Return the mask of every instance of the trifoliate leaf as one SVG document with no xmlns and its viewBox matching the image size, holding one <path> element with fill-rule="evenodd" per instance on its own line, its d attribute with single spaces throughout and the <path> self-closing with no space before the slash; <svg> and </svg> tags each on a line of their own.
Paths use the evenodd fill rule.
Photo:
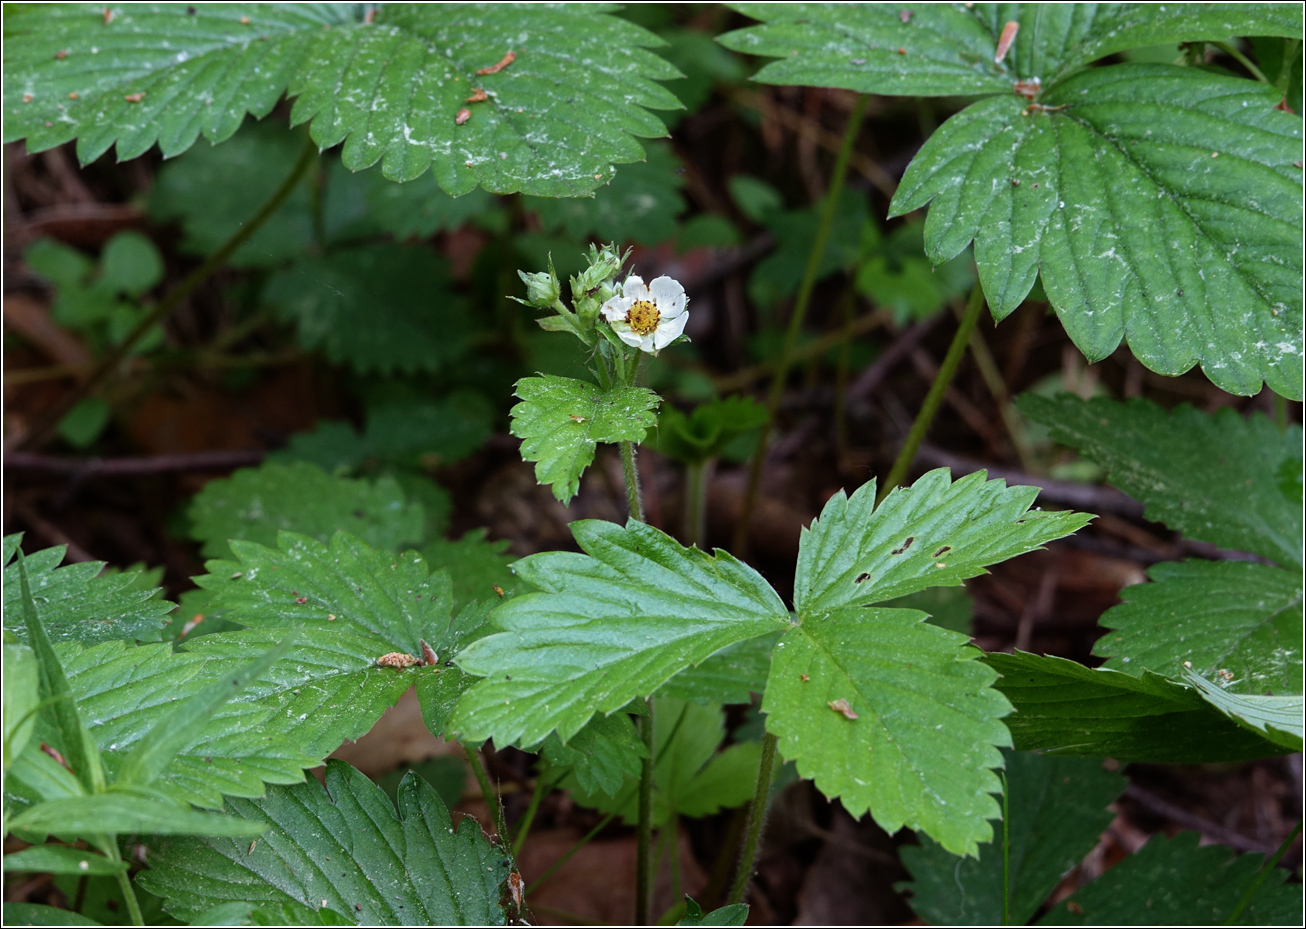
<svg viewBox="0 0 1306 929">
<path fill-rule="evenodd" d="M 722 551 L 713 556 L 694 548 L 685 549 L 659 530 L 631 520 L 625 527 L 593 520 L 572 522 L 573 535 L 586 554 L 556 552 L 533 555 L 515 564 L 517 574 L 540 591 L 520 595 L 496 607 L 491 619 L 505 631 L 480 640 L 464 651 L 458 662 L 465 671 L 486 678 L 471 689 L 458 708 L 451 726 L 468 739 L 494 738 L 497 745 L 538 743 L 554 730 L 567 741 L 595 714 L 615 712 L 637 697 L 648 696 L 679 671 L 704 660 L 729 644 L 788 627 L 789 611 L 758 573 Z"/>
<path fill-rule="evenodd" d="M 676 217 L 687 207 L 679 192 L 684 183 L 679 162 L 666 143 L 651 143 L 646 146 L 647 161 L 627 165 L 607 185 L 595 191 L 593 198 L 526 198 L 522 207 L 538 212 L 541 223 L 548 229 L 564 229 L 569 235 L 583 240 L 592 236 L 606 242 L 653 245 L 673 239 L 677 231 Z"/>
<path fill-rule="evenodd" d="M 875 507 L 876 485 L 872 480 L 849 497 L 841 491 L 830 498 L 817 521 L 802 533 L 795 586 L 795 606 L 801 614 L 812 615 L 849 606 L 866 606 L 930 587 L 953 586 L 984 572 L 984 567 L 1041 547 L 1043 543 L 1072 533 L 1093 517 L 1073 512 L 1045 512 L 1028 509 L 1038 493 L 1038 487 L 1007 487 L 1002 480 L 987 481 L 985 472 L 975 472 L 953 482 L 947 469 L 937 469 L 922 476 L 911 487 L 894 489 L 879 507 Z"/>
<path fill-rule="evenodd" d="M 654 412 L 659 402 L 657 394 L 645 388 L 618 386 L 607 391 L 587 382 L 550 375 L 522 378 L 516 383 L 515 394 L 521 401 L 511 409 L 511 433 L 522 440 L 521 453 L 524 460 L 537 462 L 535 472 L 538 483 L 552 485 L 555 496 L 566 505 L 578 490 L 580 476 L 593 460 L 595 447 L 598 442 L 642 441 L 647 431 L 657 421 Z"/>
<path fill-rule="evenodd" d="M 699 663 L 680 672 L 659 689 L 659 695 L 703 703 L 728 704 L 746 704 L 752 700 L 752 694 L 764 692 L 774 649 L 782 633 L 777 631 L 730 645 Z"/>
<path fill-rule="evenodd" d="M 408 502 L 396 481 L 385 476 L 374 481 L 331 476 L 308 462 L 266 463 L 256 468 L 241 469 L 229 478 L 210 481 L 194 498 L 190 507 L 191 537 L 203 543 L 203 554 L 209 558 L 230 555 L 229 540 L 241 539 L 273 546 L 280 531 L 288 530 L 326 541 L 337 531 L 348 531 L 375 547 L 393 550 L 419 542 L 424 533 L 422 505 Z"/>
<path fill-rule="evenodd" d="M 1103 770 L 1101 761 L 1008 751 L 1004 753 L 1009 815 L 1010 925 L 1025 925 L 1061 881 L 1096 846 L 1099 836 L 1111 823 L 1114 815 L 1105 808 L 1123 792 L 1128 782 L 1123 776 Z M 910 905 L 921 918 L 934 925 L 1003 925 L 1003 831 L 995 826 L 995 842 L 980 848 L 976 859 L 962 858 L 949 853 L 927 836 L 921 836 L 921 846 L 901 846 L 901 857 L 913 880 L 896 886 L 911 891 Z"/>
<path fill-rule="evenodd" d="M 1300 751 L 1303 744 L 1303 714 L 1306 704 L 1302 696 L 1242 695 L 1232 692 L 1186 669 L 1183 677 L 1211 704 L 1234 720 L 1278 743 L 1291 751 Z"/>
<path fill-rule="evenodd" d="M 600 794 L 612 797 L 618 794 L 626 782 L 639 777 L 642 759 L 649 755 L 627 713 L 618 712 L 610 715 L 595 717 L 565 744 L 554 732 L 543 743 L 540 752 L 551 768 L 562 770 L 571 769 L 567 779 L 581 794 L 589 796 Z"/>
<path fill-rule="evenodd" d="M 154 221 L 181 225 L 180 249 L 191 255 L 212 255 L 253 216 L 290 175 L 302 153 L 307 140 L 275 119 L 247 126 L 220 147 L 204 144 L 161 166 L 149 197 L 149 211 Z M 227 261 L 236 267 L 274 267 L 301 256 L 315 242 L 311 176 L 306 174 L 276 211 Z"/>
<path fill-rule="evenodd" d="M 762 746 L 757 742 L 738 743 L 718 752 L 725 735 L 724 718 L 720 705 L 702 705 L 660 696 L 655 698 L 654 716 L 655 761 L 651 817 L 655 826 L 664 824 L 674 815 L 700 817 L 749 802 L 755 793 Z M 639 772 L 638 765 L 615 790 L 589 790 L 583 785 L 579 767 L 560 784 L 569 789 L 576 803 L 606 812 L 618 812 L 627 822 L 634 823 L 638 817 L 638 788 Z"/>
<path fill-rule="evenodd" d="M 1148 672 L 1138 677 L 1106 669 L 1093 670 L 1065 659 L 1019 652 L 1013 655 L 989 653 L 982 660 L 1002 675 L 995 686 L 1014 704 L 1015 712 L 1004 720 L 1018 750 L 1049 750 L 1059 754 L 1114 757 L 1123 761 L 1175 764 L 1241 761 L 1287 753 L 1288 749 L 1231 721 L 1193 689 Z"/>
<path fill-rule="evenodd" d="M 117 639 L 159 642 L 165 615 L 175 607 L 171 602 L 156 598 L 160 591 L 155 587 L 142 588 L 136 583 L 138 572 L 125 572 L 100 576 L 105 566 L 103 562 L 80 562 L 58 567 L 64 558 L 66 546 L 58 546 L 27 555 L 26 568 L 33 599 L 42 624 L 53 642 L 76 640 L 87 644 Z M 3 595 L 6 632 L 12 633 L 19 642 L 27 642 L 27 634 L 21 619 L 21 595 L 17 565 L 13 560 L 22 535 L 14 534 L 4 538 L 4 574 Z"/>
<path fill-rule="evenodd" d="M 975 855 L 977 843 L 991 839 L 989 819 L 1000 815 L 992 794 L 1001 788 L 992 770 L 1003 762 L 997 747 L 1011 744 L 1000 718 L 1010 712 L 1010 703 L 991 686 L 997 675 L 979 662 L 963 636 L 924 622 L 925 614 L 910 610 L 868 609 L 850 606 L 816 615 L 802 614 L 802 624 L 788 632 L 776 647 L 763 704 L 768 730 L 779 738 L 779 750 L 828 797 L 836 797 L 855 818 L 869 810 L 875 821 L 891 835 L 904 825 L 925 831 L 953 853 Z"/>
<path fill-rule="evenodd" d="M 387 232 L 399 240 L 430 237 L 441 231 L 455 229 L 471 221 L 484 222 L 487 215 L 502 211 L 496 198 L 479 188 L 455 198 L 441 190 L 434 176 L 425 174 L 409 183 L 397 184 L 385 177 L 379 168 L 351 172 L 339 160 L 333 160 L 327 171 L 327 184 L 322 207 L 324 232 L 328 241 L 336 244 Z"/>
<path fill-rule="evenodd" d="M 503 925 L 505 916 L 499 904 L 500 886 L 508 877 L 508 861 L 486 838 L 473 818 L 465 817 L 456 831 L 438 794 L 419 777 L 409 775 L 399 787 L 399 814 L 379 787 L 341 761 L 328 762 L 325 790 L 314 778 L 301 785 L 271 788 L 263 800 L 228 800 L 228 811 L 267 822 L 269 829 L 252 845 L 244 841 L 185 839 L 163 840 L 151 847 L 151 868 L 138 879 L 144 889 L 167 899 L 169 913 L 186 920 L 217 904 L 242 900 L 261 905 L 293 904 L 345 913 L 362 925 Z"/>
<path fill-rule="evenodd" d="M 1025 415 L 1050 427 L 1052 438 L 1081 450 L 1085 456 L 1107 468 L 1110 482 L 1146 504 L 1145 516 L 1194 538 L 1226 548 L 1256 553 L 1287 567 L 1303 565 L 1303 531 L 1301 501 L 1286 494 L 1279 475 L 1302 474 L 1302 434 L 1300 425 L 1281 432 L 1269 419 L 1257 413 L 1247 420 L 1228 407 L 1211 416 L 1183 404 L 1169 413 L 1140 397 L 1121 403 L 1103 398 L 1086 401 L 1064 394 L 1049 398 L 1024 393 L 1016 403 Z"/>
<path fill-rule="evenodd" d="M 1218 925 L 1226 923 L 1262 868 L 1264 857 L 1256 853 L 1234 856 L 1230 847 L 1215 845 L 1199 847 L 1200 833 L 1184 832 L 1171 839 L 1155 835 L 1142 848 L 1075 893 L 1038 921 L 1037 925 Z M 1284 885 L 1288 871 L 1272 867 L 1266 884 L 1235 924 L 1244 925 L 1296 925 L 1301 922 L 1302 907 L 1299 885 Z"/>
<path fill-rule="evenodd" d="M 262 298 L 276 307 L 279 318 L 296 325 L 301 345 L 308 350 L 321 349 L 331 363 L 346 364 L 361 373 L 437 371 L 466 352 L 469 325 L 463 300 L 452 292 L 446 262 L 427 248 L 390 245 L 371 245 L 337 251 L 326 257 L 304 257 L 269 280 Z"/>
<path fill-rule="evenodd" d="M 678 77 L 676 70 L 646 49 L 661 43 L 654 35 L 595 6 L 389 4 L 367 13 L 358 5 L 300 7 L 252 3 L 224 5 L 163 4 L 139 7 L 58 6 L 20 10 L 6 17 L 5 142 L 26 138 L 29 150 L 41 151 L 77 137 L 79 158 L 85 165 L 116 143 L 120 161 L 138 156 L 157 142 L 166 157 L 182 153 L 202 134 L 215 143 L 231 137 L 247 112 L 265 116 L 287 90 L 295 99 L 292 123 L 312 121 L 311 135 L 322 150 L 344 142 L 343 163 L 353 171 L 381 162 L 386 178 L 412 181 L 431 167 L 440 186 L 454 196 L 479 185 L 496 192 L 522 191 L 541 196 L 582 196 L 613 176 L 611 164 L 639 161 L 643 152 L 633 137 L 662 137 L 665 127 L 645 107 L 676 109 L 676 98 L 653 81 Z"/>
<path fill-rule="evenodd" d="M 1137 675 L 1146 669 L 1177 678 L 1182 665 L 1211 680 L 1217 680 L 1232 693 L 1258 696 L 1270 693 L 1279 696 L 1301 694 L 1303 673 L 1303 596 L 1301 573 L 1257 563 L 1195 561 L 1156 564 L 1147 571 L 1152 583 L 1130 586 L 1121 591 L 1123 603 L 1108 610 L 1100 619 L 1100 625 L 1110 630 L 1094 647 L 1094 654 L 1110 657 L 1104 667 Z"/>
</svg>

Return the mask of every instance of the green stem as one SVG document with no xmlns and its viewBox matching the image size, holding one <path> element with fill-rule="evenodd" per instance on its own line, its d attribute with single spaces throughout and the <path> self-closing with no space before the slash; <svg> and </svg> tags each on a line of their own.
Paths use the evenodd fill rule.
<svg viewBox="0 0 1306 929">
<path fill-rule="evenodd" d="M 685 500 L 683 534 L 683 541 L 686 546 L 703 546 L 706 532 L 706 488 L 715 464 L 715 458 L 705 462 L 691 463 L 686 466 Z"/>
<path fill-rule="evenodd" d="M 1301 40 L 1295 38 L 1284 40 L 1284 52 L 1283 59 L 1275 85 L 1286 98 L 1291 82 L 1291 75 Z"/>
<path fill-rule="evenodd" d="M 1252 902 L 1272 871 L 1286 852 L 1302 831 L 1303 823 L 1299 820 L 1298 824 L 1258 873 L 1226 920 L 1224 925 L 1231 925 L 1235 924 L 1244 911 Z"/>
<path fill-rule="evenodd" d="M 129 876 L 126 871 L 121 871 L 115 875 L 128 910 L 132 926 L 145 926 L 143 916 Z M 121 863 L 122 859 L 115 840 L 108 843 L 112 854 L 108 856 L 111 860 Z"/>
<path fill-rule="evenodd" d="M 1237 61 L 1259 82 L 1273 84 L 1259 68 L 1230 42 L 1218 41 L 1213 43 L 1225 53 Z"/>
<path fill-rule="evenodd" d="M 318 150 L 316 144 L 309 137 L 298 160 L 285 180 L 252 217 L 248 220 L 215 252 L 158 301 L 152 309 L 140 322 L 108 355 L 85 380 L 51 411 L 25 444 L 30 447 L 39 446 L 52 437 L 64 415 L 85 397 L 89 396 L 103 384 L 142 338 L 169 315 L 220 267 L 271 218 L 294 190 L 310 167 L 317 162 Z"/>
<path fill-rule="evenodd" d="M 510 848 L 509 841 L 509 836 L 504 818 L 503 807 L 497 792 L 491 787 L 487 773 L 480 759 L 478 751 L 470 746 L 464 745 L 464 751 L 484 798 L 492 813 L 500 845 L 506 850 Z"/>
<path fill-rule="evenodd" d="M 909 468 L 935 417 L 947 390 L 955 375 L 977 321 L 985 304 L 982 286 L 977 282 L 972 291 L 964 314 L 944 359 L 898 456 L 877 492 L 876 506 L 906 477 Z"/>
<path fill-rule="evenodd" d="M 646 925 L 650 924 L 652 909 L 652 876 L 650 867 L 652 830 L 652 815 L 651 806 L 654 766 L 655 761 L 653 700 L 649 697 L 646 702 L 647 714 L 640 719 L 640 730 L 647 752 L 641 766 L 638 801 L 636 897 L 635 925 Z"/>
<path fill-rule="evenodd" d="M 615 812 L 607 815 L 566 853 L 552 865 L 538 878 L 525 889 L 524 895 L 528 897 L 571 858 L 597 836 L 616 816 Z"/>
<path fill-rule="evenodd" d="M 620 446 L 629 517 L 640 522 L 644 522 L 644 516 L 640 491 L 638 474 L 635 463 L 635 452 L 633 443 L 628 441 L 621 441 Z"/>
<path fill-rule="evenodd" d="M 760 849 L 770 795 L 771 775 L 778 739 L 768 731 L 764 738 L 755 795 L 750 807 L 748 828 L 739 861 L 739 868 L 728 899 L 728 904 L 736 904 L 744 901 Z"/>
<path fill-rule="evenodd" d="M 1286 431 L 1288 426 L 1288 411 L 1286 399 L 1276 392 L 1272 392 L 1273 412 L 1274 420 L 1280 431 Z"/>
<path fill-rule="evenodd" d="M 797 343 L 826 248 L 851 157 L 869 98 L 865 95 L 859 95 L 850 116 L 831 177 L 819 224 L 789 322 L 781 352 L 772 380 L 768 397 L 768 418 L 762 429 L 756 450 L 751 460 L 747 485 L 732 547 L 735 555 L 742 555 L 746 549 L 752 513 L 755 508 L 768 441 Z"/>
<path fill-rule="evenodd" d="M 1003 787 L 1003 818 L 1002 822 L 1003 840 L 1003 874 L 1002 897 L 1002 925 L 1007 926 L 1011 924 L 1010 917 L 1010 846 L 1009 823 L 1009 788 L 1005 772 L 999 772 Z"/>
<path fill-rule="evenodd" d="M 519 856 L 526 837 L 544 797 L 548 791 L 548 779 L 543 776 L 538 776 L 529 806 L 518 827 L 517 834 L 512 843 L 512 850 L 514 857 Z"/>
</svg>

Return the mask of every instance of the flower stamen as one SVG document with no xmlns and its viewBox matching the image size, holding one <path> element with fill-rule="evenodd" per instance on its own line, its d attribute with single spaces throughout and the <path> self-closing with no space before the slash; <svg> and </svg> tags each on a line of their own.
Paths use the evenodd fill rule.
<svg viewBox="0 0 1306 929">
<path fill-rule="evenodd" d="M 642 337 L 647 336 L 657 330 L 661 315 L 655 304 L 646 300 L 636 300 L 628 312 L 625 320 L 633 332 Z"/>
</svg>

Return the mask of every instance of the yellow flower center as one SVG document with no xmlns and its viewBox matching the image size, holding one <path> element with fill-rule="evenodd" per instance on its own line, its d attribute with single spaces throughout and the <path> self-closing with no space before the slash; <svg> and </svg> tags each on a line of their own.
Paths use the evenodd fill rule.
<svg viewBox="0 0 1306 929">
<path fill-rule="evenodd" d="M 627 315 L 626 320 L 633 332 L 642 337 L 650 335 L 656 330 L 660 320 L 660 312 L 653 303 L 643 300 L 639 300 L 632 305 Z"/>
</svg>

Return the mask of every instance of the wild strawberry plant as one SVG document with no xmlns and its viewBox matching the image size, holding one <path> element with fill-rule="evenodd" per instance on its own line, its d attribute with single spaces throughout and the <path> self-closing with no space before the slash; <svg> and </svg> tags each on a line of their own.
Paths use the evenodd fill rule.
<svg viewBox="0 0 1306 929">
<path fill-rule="evenodd" d="M 1255 559 L 1161 563 L 1102 618 L 1101 669 L 1032 653 L 986 654 L 918 608 L 921 599 L 1084 527 L 1091 515 L 1033 507 L 1038 490 L 939 469 L 899 486 L 984 305 L 1001 321 L 1037 283 L 1085 357 L 1097 361 L 1123 343 L 1149 369 L 1172 376 L 1197 365 L 1224 391 L 1302 399 L 1301 120 L 1279 105 L 1300 68 L 1301 9 L 1284 4 L 732 5 L 760 23 L 720 36 L 723 47 L 770 58 L 756 80 L 891 95 L 977 97 L 929 138 L 896 187 L 891 216 L 929 207 L 926 221 L 883 236 L 860 195 L 841 189 L 864 102 L 856 109 L 825 201 L 793 213 L 762 182 L 737 178 L 730 195 L 779 242 L 748 283 L 759 306 L 795 296 L 798 326 L 816 280 L 838 270 L 899 315 L 925 315 L 970 289 L 962 324 L 902 456 L 887 477 L 835 493 L 801 536 L 791 604 L 741 557 L 684 544 L 645 521 L 635 456 L 646 440 L 688 466 L 692 482 L 741 440 L 759 468 L 776 402 L 715 401 L 686 416 L 652 390 L 663 354 L 684 351 L 694 296 L 667 275 L 645 280 L 616 244 L 553 257 L 548 233 L 663 242 L 684 205 L 670 150 L 634 141 L 666 134 L 653 110 L 678 107 L 656 36 L 594 5 L 163 5 L 30 7 L 6 14 L 5 136 L 37 151 L 75 140 L 80 159 L 183 154 L 201 137 L 223 145 L 165 166 L 152 197 L 155 216 L 177 220 L 205 275 L 223 262 L 268 271 L 261 296 L 307 348 L 356 373 L 446 373 L 471 354 L 474 339 L 444 267 L 421 246 L 368 241 L 368 235 L 425 236 L 469 222 L 502 236 L 508 214 L 489 194 L 524 193 L 547 233 L 503 245 L 561 365 L 514 382 L 510 429 L 540 483 L 567 505 L 602 444 L 619 446 L 629 520 L 572 522 L 576 551 L 546 551 L 513 562 L 478 532 L 447 541 L 449 495 L 419 476 L 428 433 L 446 462 L 468 455 L 488 434 L 493 411 L 476 392 L 375 391 L 362 427 L 326 422 L 260 467 L 208 485 L 192 502 L 189 533 L 211 560 L 175 619 L 148 575 L 61 563 L 60 548 L 23 555 L 18 535 L 5 538 L 5 829 L 32 846 L 6 857 L 6 870 L 112 878 L 136 924 L 151 899 L 192 923 L 498 924 L 530 913 L 515 860 L 546 788 L 639 828 L 636 919 L 649 922 L 651 830 L 748 803 L 748 827 L 728 907 L 708 915 L 688 899 L 682 923 L 740 922 L 774 779 L 782 766 L 888 831 L 916 829 L 922 844 L 904 851 L 913 908 L 932 922 L 1027 923 L 1097 840 L 1124 785 L 1093 758 L 1184 763 L 1253 759 L 1302 750 L 1302 432 L 1261 418 L 1029 394 L 1019 408 L 1094 461 L 1173 530 Z M 1179 838 L 1154 842 L 1041 917 L 1044 922 L 1295 922 L 1301 901 L 1263 861 Z M 412 686 L 431 732 L 460 741 L 490 798 L 477 750 L 491 742 L 539 754 L 537 798 L 512 837 L 499 810 L 493 840 L 469 819 L 454 827 L 444 799 L 416 774 L 404 778 L 396 802 L 342 761 L 329 763 L 324 789 L 303 776 L 345 740 L 359 737 Z M 44 245 L 28 254 L 82 323 L 105 327 L 105 371 L 144 342 L 173 304 L 130 305 L 158 280 L 145 261 L 106 254 L 100 271 Z M 1283 39 L 1280 71 L 1259 82 L 1191 66 L 1103 62 L 1138 45 L 1222 43 L 1237 35 Z M 748 703 L 761 694 L 757 731 L 724 748 L 723 705 Z M 680 37 L 672 48 L 692 74 L 738 66 Z M 241 121 L 267 115 L 285 94 L 303 139 Z M 149 867 L 131 879 L 123 848 L 129 835 L 149 836 Z M 6 904 L 6 920 L 56 920 L 49 907 Z M 686 541 L 700 541 L 701 492 L 686 512 Z M 777 369 L 789 367 L 798 329 L 790 327 Z"/>
</svg>

